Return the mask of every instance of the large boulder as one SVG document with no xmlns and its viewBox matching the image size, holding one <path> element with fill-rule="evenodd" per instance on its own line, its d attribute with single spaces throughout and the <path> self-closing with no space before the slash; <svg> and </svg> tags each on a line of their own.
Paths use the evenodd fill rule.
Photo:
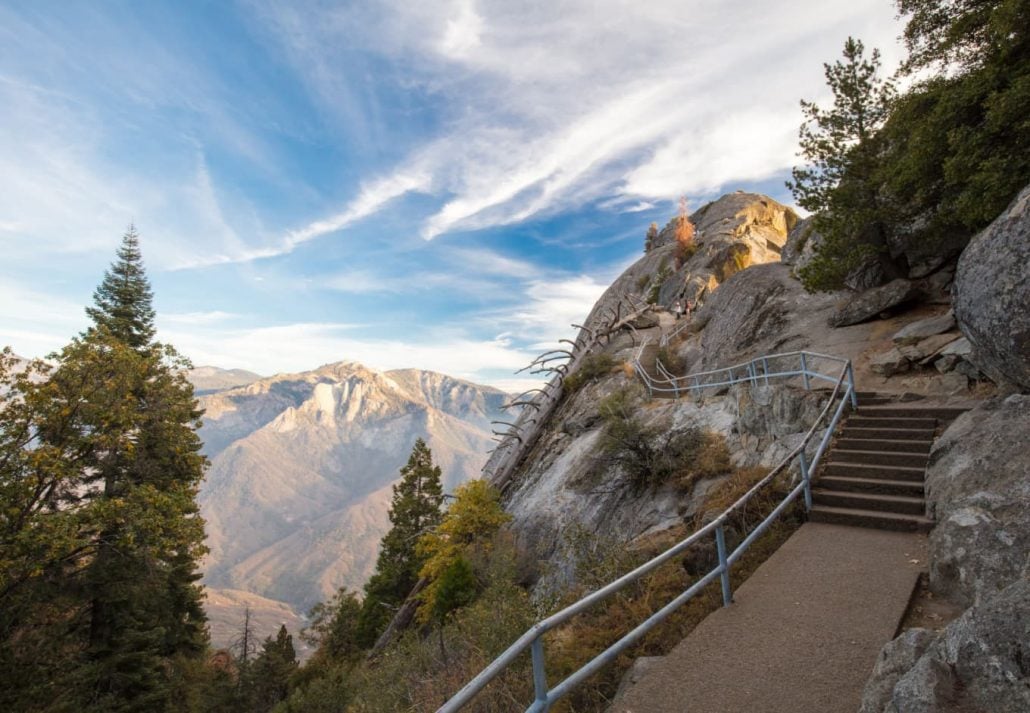
<svg viewBox="0 0 1030 713">
<path fill-rule="evenodd" d="M 978 605 L 970 608 L 927 646 L 925 634 L 906 635 L 885 647 L 865 691 L 861 713 L 1024 713 L 1030 710 L 1030 662 L 1026 653 L 1030 650 L 1030 581 L 1022 578 Z M 922 653 L 912 665 L 908 664 L 921 648 Z"/>
<path fill-rule="evenodd" d="M 892 339 L 896 344 L 905 345 L 915 344 L 928 337 L 941 334 L 953 330 L 956 324 L 952 311 L 948 311 L 944 314 L 910 323 L 897 332 Z"/>
<path fill-rule="evenodd" d="M 1030 185 L 1017 197 L 1004 213 L 972 240 L 959 259 L 954 285 L 954 310 L 960 328 L 975 348 L 971 360 L 980 370 L 999 383 L 1009 382 L 1022 390 L 1030 390 Z"/>
<path fill-rule="evenodd" d="M 929 536 L 931 588 L 961 603 L 973 603 L 998 591 L 1013 581 L 1030 576 L 1030 451 L 1026 446 L 1030 425 L 1030 396 L 1016 394 L 1004 399 L 994 399 L 960 416 L 934 444 L 926 477 L 928 508 L 938 523 Z"/>
<path fill-rule="evenodd" d="M 890 701 L 895 687 L 900 679 L 911 670 L 938 636 L 933 631 L 920 628 L 914 628 L 905 631 L 895 639 L 884 646 L 879 655 L 871 676 L 866 685 L 859 713 L 882 713 Z"/>
<path fill-rule="evenodd" d="M 920 296 L 921 290 L 914 282 L 899 278 L 879 287 L 873 288 L 849 297 L 845 301 L 830 318 L 829 325 L 835 327 L 849 326 L 869 320 L 893 308 L 913 300 Z"/>
</svg>

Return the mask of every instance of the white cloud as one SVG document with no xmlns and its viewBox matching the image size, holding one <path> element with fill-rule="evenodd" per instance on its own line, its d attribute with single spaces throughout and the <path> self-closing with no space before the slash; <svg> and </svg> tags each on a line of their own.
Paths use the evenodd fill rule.
<svg viewBox="0 0 1030 713">
<path fill-rule="evenodd" d="M 473 0 L 458 0 L 455 14 L 447 20 L 446 28 L 438 49 L 442 54 L 456 59 L 467 56 L 481 45 L 481 34 L 483 30 L 483 22 L 476 10 Z"/>
<path fill-rule="evenodd" d="M 897 58 L 897 30 L 889 3 L 874 7 L 846 1 L 805 0 L 778 4 L 718 1 L 625 3 L 619 0 L 596 0 L 547 5 L 507 1 L 412 3 L 391 0 L 361 13 L 361 37 L 336 13 L 291 16 L 289 37 L 310 66 L 333 67 L 341 44 L 380 53 L 409 70 L 414 86 L 450 101 L 453 111 L 437 136 L 412 153 L 397 176 L 416 166 L 429 179 L 415 189 L 443 196 L 443 202 L 422 224 L 421 233 L 427 240 L 448 232 L 509 224 L 593 200 L 624 197 L 625 210 L 641 209 L 684 191 L 709 193 L 771 176 L 794 164 L 799 98 L 825 95 L 821 65 L 837 56 L 848 32 L 861 35 L 870 46 L 882 46 L 888 71 Z"/>
<path fill-rule="evenodd" d="M 254 329 L 222 329 L 215 331 L 190 330 L 186 331 L 162 330 L 160 337 L 171 342 L 195 363 L 247 369 L 266 374 L 309 370 L 321 364 L 346 360 L 359 362 L 376 369 L 415 368 L 432 370 L 483 383 L 489 379 L 488 373 L 499 370 L 508 374 L 524 366 L 532 357 L 528 352 L 511 347 L 502 340 L 478 339 L 460 331 L 440 329 L 412 341 L 366 338 L 349 334 L 357 325 L 324 323 L 297 323 Z"/>
<path fill-rule="evenodd" d="M 228 322 L 240 318 L 238 314 L 215 310 L 213 311 L 182 313 L 168 313 L 160 315 L 161 321 L 173 324 L 190 325 L 208 325 Z"/>
<path fill-rule="evenodd" d="M 426 190 L 429 185 L 429 176 L 419 171 L 405 170 L 364 185 L 357 196 L 340 212 L 327 218 L 315 221 L 301 228 L 288 232 L 279 249 L 280 252 L 287 252 L 303 243 L 324 235 L 336 232 L 378 211 L 388 202 L 409 192 Z"/>
</svg>

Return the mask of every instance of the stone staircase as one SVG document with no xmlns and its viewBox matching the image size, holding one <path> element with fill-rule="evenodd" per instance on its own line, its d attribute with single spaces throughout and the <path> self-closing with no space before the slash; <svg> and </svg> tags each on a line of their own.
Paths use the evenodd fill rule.
<svg viewBox="0 0 1030 713">
<path fill-rule="evenodd" d="M 924 480 L 930 450 L 939 428 L 968 409 L 961 407 L 914 403 L 894 403 L 890 396 L 858 391 L 859 409 L 846 420 L 813 484 L 813 506 L 810 516 L 811 521 L 895 530 L 927 532 L 934 522 L 926 516 Z"/>
</svg>

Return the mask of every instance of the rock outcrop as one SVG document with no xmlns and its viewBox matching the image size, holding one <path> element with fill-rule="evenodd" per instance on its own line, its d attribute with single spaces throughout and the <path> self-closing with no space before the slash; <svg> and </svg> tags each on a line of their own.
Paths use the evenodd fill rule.
<svg viewBox="0 0 1030 713">
<path fill-rule="evenodd" d="M 1024 445 L 1030 428 L 1030 396 L 1016 395 L 990 401 L 960 416 L 935 443 L 927 473 L 927 504 L 938 523 L 929 537 L 930 585 L 936 594 L 969 607 L 939 634 L 920 629 L 909 630 L 883 648 L 866 688 L 861 713 L 963 713 L 970 711 L 1013 713 L 1030 710 L 1030 542 L 1030 454 Z"/>
<path fill-rule="evenodd" d="M 815 228 L 813 215 L 799 221 L 790 232 L 781 252 L 781 263 L 794 267 L 793 274 L 798 275 L 799 271 L 810 263 L 815 256 L 823 241 L 822 235 Z"/>
<path fill-rule="evenodd" d="M 930 535 L 931 588 L 966 605 L 976 603 L 1017 579 L 1030 576 L 1030 453 L 1026 446 L 1026 434 L 1030 433 L 1030 396 L 1013 395 L 1003 400 L 995 399 L 960 416 L 935 443 L 926 476 L 928 508 L 938 523 Z"/>
<path fill-rule="evenodd" d="M 916 299 L 921 293 L 919 287 L 911 281 L 899 278 L 879 287 L 873 288 L 847 298 L 830 319 L 829 324 L 835 327 L 849 326 L 874 318 L 887 311 Z"/>
<path fill-rule="evenodd" d="M 1013 384 L 1021 390 L 1030 390 L 1030 187 L 1026 187 L 1004 213 L 972 240 L 959 259 L 954 285 L 954 309 L 960 328 L 973 346 L 972 362 L 996 382 Z"/>
<path fill-rule="evenodd" d="M 738 192 L 725 195 L 695 212 L 691 217 L 696 229 L 694 242 L 696 249 L 680 266 L 676 265 L 675 218 L 661 231 L 652 249 L 617 278 L 592 309 L 585 323 L 590 328 L 602 315 L 611 310 L 623 295 L 631 294 L 643 299 L 653 296 L 658 304 L 668 309 L 677 300 L 692 300 L 699 304 L 707 299 L 720 284 L 746 267 L 780 261 L 781 250 L 797 220 L 796 214 L 789 208 L 764 195 Z"/>
<path fill-rule="evenodd" d="M 1030 709 L 1030 667 L 1026 653 L 1030 648 L 1030 581 L 1024 579 L 1014 582 L 980 605 L 972 607 L 928 644 L 928 632 L 922 629 L 907 633 L 885 647 L 876 665 L 873 678 L 867 684 L 860 713 L 965 713 L 975 711 L 995 713 L 1024 713 Z"/>
</svg>

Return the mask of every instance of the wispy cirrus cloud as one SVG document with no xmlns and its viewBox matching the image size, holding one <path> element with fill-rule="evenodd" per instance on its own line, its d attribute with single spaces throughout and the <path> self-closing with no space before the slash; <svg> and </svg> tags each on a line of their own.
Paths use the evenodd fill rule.
<svg viewBox="0 0 1030 713">
<path fill-rule="evenodd" d="M 411 88 L 453 103 L 438 131 L 397 166 L 397 177 L 416 169 L 424 180 L 410 189 L 441 197 L 436 208 L 422 219 L 420 234 L 428 240 L 450 232 L 508 225 L 594 200 L 637 211 L 682 193 L 711 193 L 734 183 L 762 180 L 793 165 L 798 119 L 797 97 L 822 94 L 821 63 L 837 55 L 846 35 L 862 29 L 868 44 L 882 46 L 889 67 L 898 57 L 889 3 L 877 8 L 854 3 L 807 0 L 777 6 L 709 1 L 628 4 L 614 0 L 543 6 L 534 3 L 462 0 L 413 4 L 396 1 L 371 4 L 360 11 L 306 6 L 306 12 L 265 10 L 264 20 L 289 29 L 282 36 L 296 58 L 323 68 L 339 68 L 339 45 L 363 47 L 405 71 Z M 324 101 L 335 95 L 324 86 L 337 80 L 309 79 Z M 360 17 L 361 37 L 353 34 L 355 16 Z"/>
</svg>

